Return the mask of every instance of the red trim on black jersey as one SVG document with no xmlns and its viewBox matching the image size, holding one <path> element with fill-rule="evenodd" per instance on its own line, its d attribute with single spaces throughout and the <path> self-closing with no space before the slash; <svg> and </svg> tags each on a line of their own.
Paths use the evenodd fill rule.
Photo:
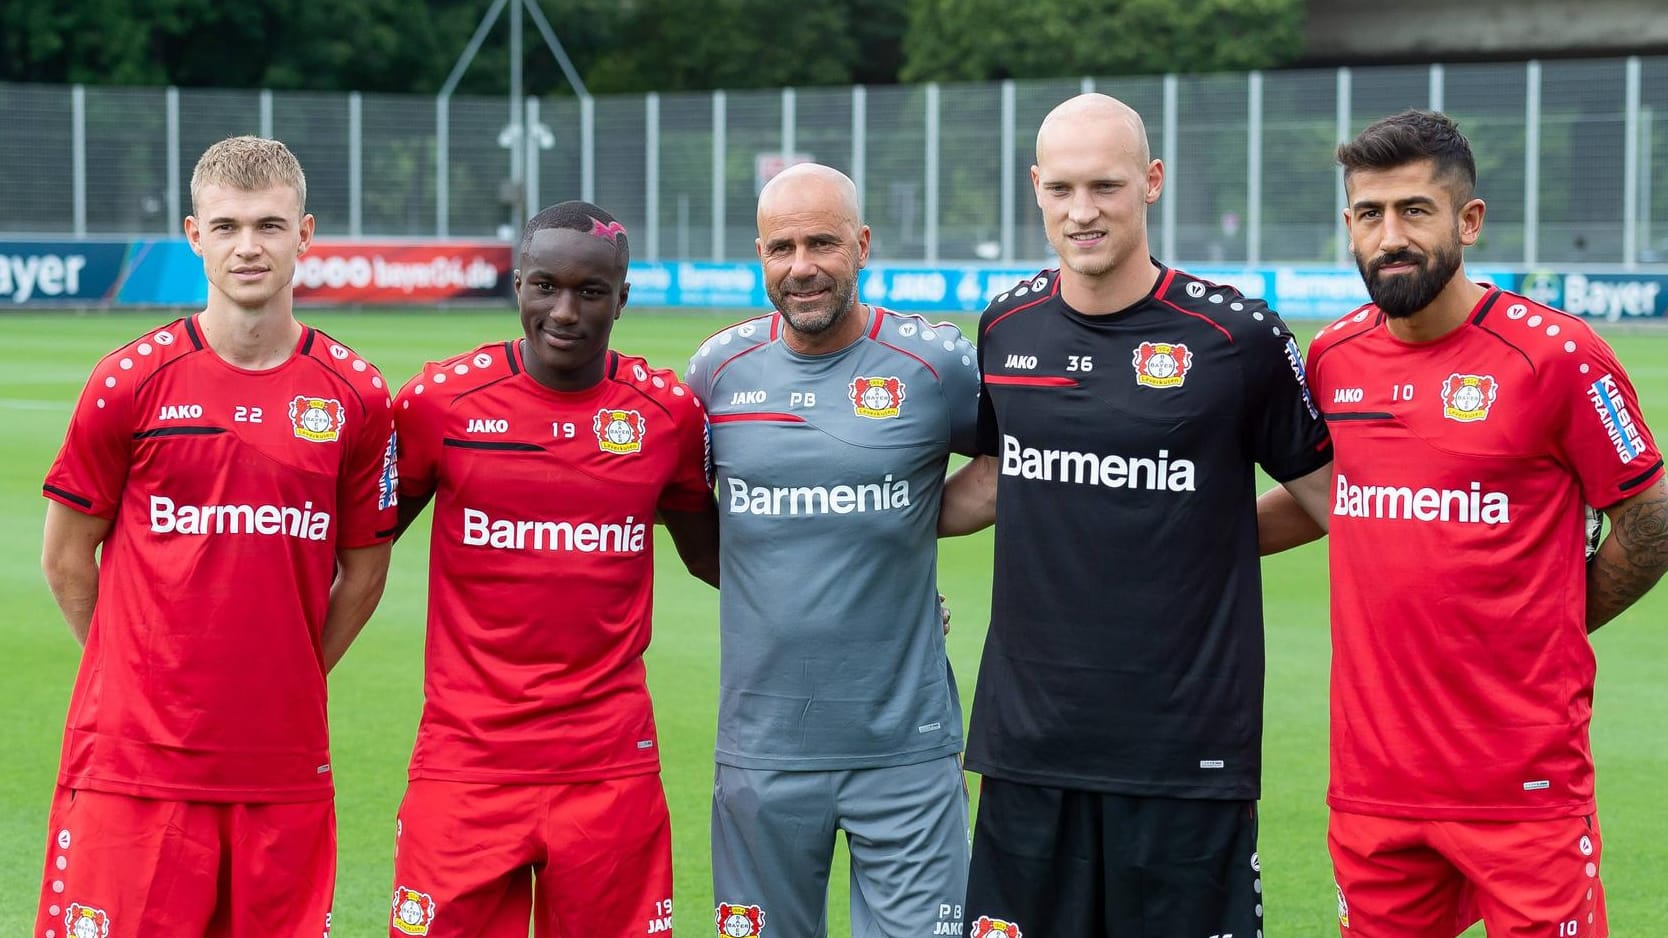
<svg viewBox="0 0 1668 938">
<path fill-rule="evenodd" d="M 1059 279 L 1057 275 L 1052 281 L 1050 291 L 1037 299 L 1017 307 L 997 317 L 986 326 L 983 331 L 987 334 L 1001 321 L 1016 313 L 1033 307 L 1057 296 L 1059 289 Z"/>
<path fill-rule="evenodd" d="M 1021 386 L 1048 387 L 1075 387 L 1081 385 L 1078 380 L 1061 376 L 1000 375 L 986 374 L 983 378 L 987 384 Z"/>
<path fill-rule="evenodd" d="M 1167 290 L 1173 281 L 1176 273 L 1175 268 L 1166 268 L 1153 292 L 1155 297 L 1161 297 Z"/>
<path fill-rule="evenodd" d="M 804 418 L 797 415 L 778 412 L 752 412 L 731 414 L 709 415 L 708 420 L 711 423 L 742 422 L 749 421 L 774 422 L 791 422 L 802 423 L 806 422 Z"/>
<path fill-rule="evenodd" d="M 1234 343 L 1233 337 L 1223 326 L 1204 314 L 1189 310 L 1155 293 L 1155 299 L 1177 311 L 1205 322 L 1222 334 L 1230 344 Z"/>
</svg>

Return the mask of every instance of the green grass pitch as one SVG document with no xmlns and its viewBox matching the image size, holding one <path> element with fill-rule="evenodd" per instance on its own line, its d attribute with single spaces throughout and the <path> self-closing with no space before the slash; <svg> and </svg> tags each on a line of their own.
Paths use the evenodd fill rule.
<svg viewBox="0 0 1668 938">
<path fill-rule="evenodd" d="M 31 935 L 63 720 L 78 655 L 39 575 L 40 481 L 60 442 L 71 404 L 98 357 L 168 316 L 162 313 L 80 314 L 65 312 L 0 316 L 0 421 L 11 440 L 0 451 L 0 630 L 0 846 L 0 935 Z M 385 935 L 389 908 L 393 823 L 420 706 L 427 522 L 396 548 L 387 594 L 361 638 L 331 678 L 334 761 L 337 769 L 340 858 L 333 933 L 340 938 Z M 1270 936 L 1336 935 L 1335 898 L 1325 846 L 1327 602 L 1324 547 L 1315 544 L 1264 563 L 1269 659 L 1261 853 Z M 1594 732 L 1606 859 L 1604 867 L 1612 932 L 1620 936 L 1668 932 L 1668 820 L 1659 786 L 1668 773 L 1668 628 L 1668 589 L 1661 589 L 1595 637 L 1600 661 Z M 648 658 L 663 747 L 664 778 L 673 817 L 677 932 L 689 936 L 714 934 L 707 853 L 707 824 L 716 693 L 716 593 L 685 575 L 663 534 L 658 549 L 655 636 Z M 520 332 L 512 311 L 468 312 L 409 309 L 379 312 L 311 311 L 302 316 L 365 354 L 397 385 L 423 362 Z M 987 534 L 941 544 L 941 583 L 955 614 L 949 649 L 969 701 L 988 612 L 991 542 Z M 699 341 L 737 316 L 629 309 L 616 330 L 614 345 L 680 371 Z M 1610 334 L 1639 389 L 1647 417 L 1668 434 L 1668 333 Z M 837 860 L 830 894 L 831 934 L 848 934 L 845 868 Z M 1300 337 L 1312 336 L 1316 324 L 1298 323 Z"/>
</svg>

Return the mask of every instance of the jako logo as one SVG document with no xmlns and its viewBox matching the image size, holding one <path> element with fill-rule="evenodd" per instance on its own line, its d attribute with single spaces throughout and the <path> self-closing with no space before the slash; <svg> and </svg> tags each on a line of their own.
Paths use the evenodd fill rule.
<svg viewBox="0 0 1668 938">
<path fill-rule="evenodd" d="M 472 433 L 507 433 L 509 428 L 508 421 L 504 419 L 480 418 L 470 418 L 465 432 Z"/>
<path fill-rule="evenodd" d="M 1364 390 L 1361 388 L 1335 388 L 1333 403 L 1361 403 L 1364 399 Z"/>
<path fill-rule="evenodd" d="M 1006 358 L 1005 367 L 1015 369 L 1031 370 L 1036 368 L 1038 363 L 1038 358 L 1034 356 L 1011 354 Z"/>
<path fill-rule="evenodd" d="M 1131 457 L 1059 450 L 1047 450 L 1023 447 L 1015 437 L 1004 434 L 1000 471 L 1004 475 L 1044 481 L 1056 481 L 1109 487 L 1179 492 L 1196 490 L 1196 466 L 1190 459 L 1169 459 L 1168 450 L 1159 450 L 1156 457 Z"/>
<path fill-rule="evenodd" d="M 238 534 L 283 535 L 321 542 L 328 539 L 331 515 L 323 511 L 312 511 L 313 503 L 307 500 L 301 508 L 267 505 L 229 505 L 177 506 L 173 500 L 164 496 L 151 495 L 149 506 L 151 532 L 160 534 L 203 535 Z"/>
<path fill-rule="evenodd" d="M 1480 523 L 1490 525 L 1509 523 L 1509 500 L 1505 492 L 1483 491 L 1480 482 L 1472 481 L 1467 489 L 1443 489 L 1364 485 L 1351 485 L 1343 474 L 1337 476 L 1333 514 L 1337 516 L 1368 519 L 1411 520 L 1428 522 Z"/>
</svg>

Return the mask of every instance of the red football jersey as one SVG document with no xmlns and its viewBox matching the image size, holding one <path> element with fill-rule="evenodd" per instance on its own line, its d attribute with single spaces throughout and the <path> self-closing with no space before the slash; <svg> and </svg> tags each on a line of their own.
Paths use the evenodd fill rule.
<svg viewBox="0 0 1668 938">
<path fill-rule="evenodd" d="M 697 511 L 712 498 L 707 476 L 705 418 L 697 402 L 671 371 L 651 368 L 641 359 L 609 353 L 604 381 L 579 393 L 550 390 L 524 373 L 519 342 L 510 340 L 426 366 L 398 394 L 395 409 L 400 438 L 400 486 L 406 496 L 434 494 L 424 706 L 409 777 L 478 782 L 573 782 L 659 771 L 658 746 L 642 657 L 650 641 L 654 526 L 656 510 Z"/>
<path fill-rule="evenodd" d="M 1332 603 L 1331 774 L 1329 804 L 1349 812 L 1430 819 L 1525 820 L 1593 812 L 1595 779 L 1588 735 L 1596 661 L 1585 628 L 1584 504 L 1608 508 L 1655 481 L 1663 471 L 1660 455 L 1641 419 L 1635 392 L 1609 347 L 1578 318 L 1491 287 L 1461 327 L 1433 343 L 1409 344 L 1392 337 L 1378 308 L 1367 306 L 1324 328 L 1311 346 L 1308 372 L 1316 403 L 1325 412 L 1335 449 L 1330 547 Z"/>
<path fill-rule="evenodd" d="M 270 802 L 324 799 L 332 796 L 321 636 L 338 549 L 373 545 L 391 538 L 395 521 L 391 400 L 379 372 L 355 353 L 316 330 L 304 327 L 295 355 L 276 368 L 254 373 L 231 365 L 206 346 L 194 316 L 162 327 L 108 355 L 97 365 L 74 411 L 63 446 L 43 486 L 46 496 L 79 511 L 114 521 L 100 560 L 98 599 L 70 705 L 59 779 L 63 785 L 174 800 Z"/>
</svg>

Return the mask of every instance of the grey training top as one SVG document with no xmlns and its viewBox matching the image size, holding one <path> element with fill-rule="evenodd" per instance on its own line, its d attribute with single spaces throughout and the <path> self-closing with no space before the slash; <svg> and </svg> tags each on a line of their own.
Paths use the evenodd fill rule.
<svg viewBox="0 0 1668 938">
<path fill-rule="evenodd" d="M 737 324 L 708 339 L 692 357 L 685 380 L 708 410 L 722 535 L 720 621 L 722 655 L 716 761 L 754 769 L 821 770 L 882 767 L 916 763 L 960 751 L 963 742 L 960 702 L 949 666 L 936 601 L 936 527 L 948 454 L 974 451 L 979 379 L 974 348 L 958 329 L 874 307 L 863 336 L 845 350 L 817 356 L 795 354 L 781 341 L 781 317 L 774 313 Z"/>
</svg>

